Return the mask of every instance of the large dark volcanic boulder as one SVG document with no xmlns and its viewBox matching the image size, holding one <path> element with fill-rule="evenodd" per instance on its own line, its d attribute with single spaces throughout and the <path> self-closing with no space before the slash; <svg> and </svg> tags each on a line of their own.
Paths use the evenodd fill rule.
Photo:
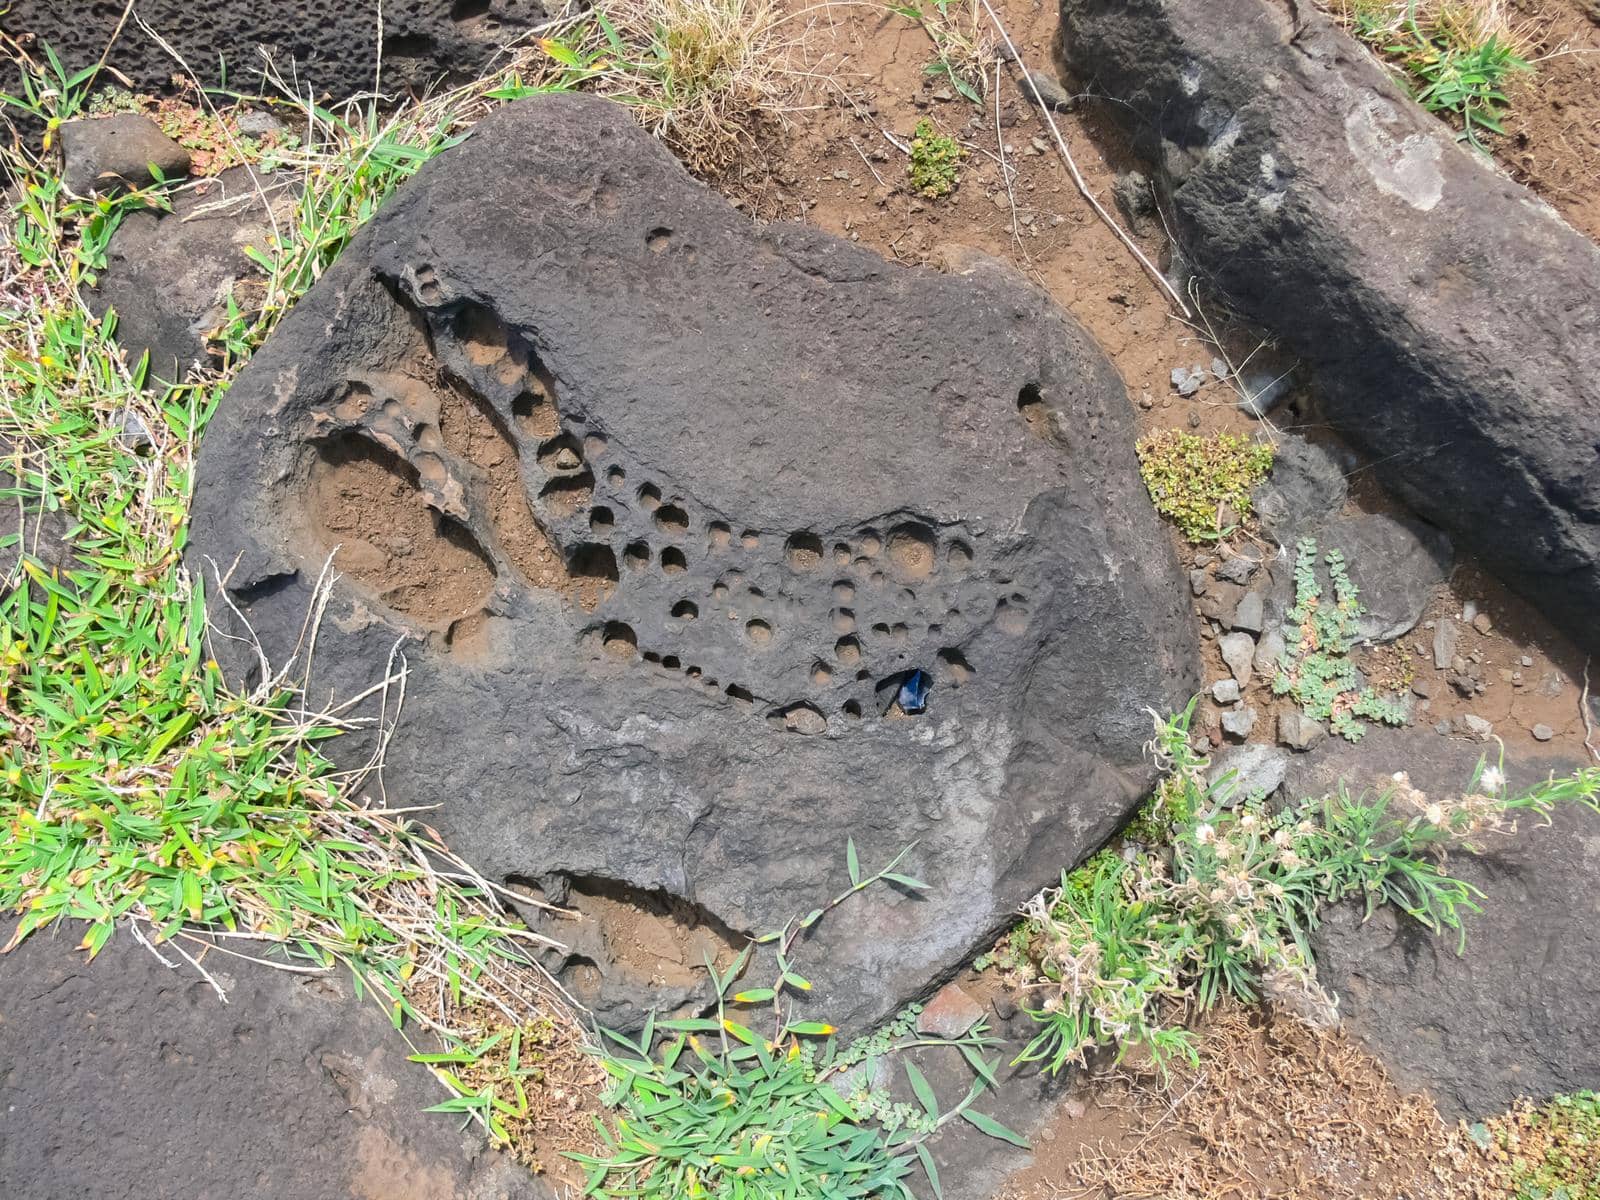
<svg viewBox="0 0 1600 1200">
<path fill-rule="evenodd" d="M 929 986 L 983 942 L 1024 897 L 1109 834 L 1151 779 L 1140 750 L 1155 709 L 1182 703 L 1197 685 L 1176 560 L 1139 487 L 1124 388 L 1105 358 L 1044 294 L 992 261 L 955 276 L 905 269 L 803 225 L 757 227 L 695 182 L 617 106 L 570 95 L 507 107 L 408 184 L 296 308 L 240 377 L 203 441 L 191 563 L 233 568 L 228 587 L 276 663 L 294 652 L 324 559 L 343 572 L 317 639 L 310 689 L 319 702 L 369 686 L 398 638 L 411 670 L 384 777 L 391 802 L 439 805 L 428 819 L 480 870 L 580 901 L 587 896 L 734 940 L 771 929 L 840 889 L 847 835 L 870 867 L 916 842 L 905 869 L 932 885 L 925 897 L 879 888 L 830 917 L 804 955 L 838 1016 L 876 1018 Z M 890 711 L 899 684 L 919 669 L 934 681 L 924 713 Z"/>
<path fill-rule="evenodd" d="M 547 17 L 542 0 L 385 0 L 381 6 L 364 0 L 161 0 L 139 0 L 137 14 L 175 49 L 204 85 L 251 93 L 259 90 L 264 50 L 269 53 L 280 75 L 293 86 L 339 100 L 373 89 L 381 51 L 383 91 L 398 95 L 481 69 L 498 49 Z M 131 19 L 112 40 L 124 15 L 122 3 L 90 3 L 85 0 L 11 0 L 4 13 L 4 27 L 42 61 L 46 44 L 56 52 L 70 72 L 95 65 L 111 46 L 107 62 L 140 91 L 165 92 L 185 70 Z M 0 68 L 6 91 L 14 92 L 15 68 L 7 61 Z"/>
<path fill-rule="evenodd" d="M 1455 935 L 1436 937 L 1400 911 L 1385 907 L 1364 923 L 1359 904 L 1335 910 L 1313 937 L 1320 976 L 1339 997 L 1344 1020 L 1406 1086 L 1428 1088 L 1447 1117 L 1470 1119 L 1502 1111 L 1519 1095 L 1543 1096 L 1600 1086 L 1600 1043 L 1594 1036 L 1595 965 L 1600 956 L 1600 814 L 1571 806 L 1558 811 L 1549 827 L 1524 818 L 1515 837 L 1486 840 L 1486 855 L 1454 854 L 1448 869 L 1484 892 L 1482 913 L 1468 917 L 1465 953 L 1458 955 Z M 1484 749 L 1481 744 L 1443 739 L 1429 730 L 1373 729 L 1357 746 L 1330 738 L 1312 758 L 1294 761 L 1285 785 L 1294 796 L 1322 795 L 1344 778 L 1353 791 L 1379 788 L 1393 771 L 1405 770 L 1413 784 L 1431 796 L 1460 795 Z M 1551 774 L 1570 775 L 1582 762 L 1508 759 L 1505 770 L 1515 792 Z"/>
<path fill-rule="evenodd" d="M 1301 0 L 1061 0 L 1062 47 L 1085 86 L 1119 101 L 1107 110 L 1128 122 L 1143 151 L 1160 165 L 1183 253 L 1247 315 L 1276 333 L 1315 369 L 1330 421 L 1373 458 L 1385 486 L 1479 557 L 1591 651 L 1600 646 L 1600 249 L 1476 153 L 1455 145 L 1449 128 L 1414 105 L 1369 55 Z"/>
<path fill-rule="evenodd" d="M 406 1061 L 407 1048 L 375 1004 L 353 998 L 342 977 L 289 974 L 211 954 L 205 965 L 226 988 L 227 1003 L 168 947 L 170 969 L 124 931 L 91 964 L 75 946 L 78 935 L 65 928 L 34 935 L 0 961 L 0 1194 L 30 1200 L 145 1200 L 178 1196 L 200 1200 L 548 1200 L 553 1191 L 450 1117 L 421 1111 L 445 1097 L 426 1069 Z"/>
</svg>

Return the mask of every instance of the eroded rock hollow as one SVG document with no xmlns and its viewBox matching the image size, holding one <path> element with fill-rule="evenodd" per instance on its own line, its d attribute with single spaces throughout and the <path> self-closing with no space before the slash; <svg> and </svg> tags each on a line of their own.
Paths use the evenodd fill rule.
<svg viewBox="0 0 1600 1200">
<path fill-rule="evenodd" d="M 240 375 L 202 445 L 191 560 L 214 582 L 213 562 L 275 665 L 295 653 L 323 561 L 339 569 L 310 670 L 314 703 L 367 688 L 399 639 L 411 670 L 383 778 L 390 803 L 438 805 L 428 821 L 484 873 L 584 907 L 587 896 L 698 926 L 710 948 L 773 928 L 840 889 L 847 835 L 870 867 L 915 843 L 904 869 L 931 885 L 922 897 L 885 886 L 832 915 L 801 953 L 830 1013 L 847 1022 L 876 1019 L 933 986 L 1008 919 L 1022 899 L 1108 836 L 1148 784 L 1149 713 L 1182 704 L 1198 685 L 1179 568 L 1136 477 L 1131 414 L 1119 377 L 1086 335 L 1040 291 L 988 259 L 950 275 L 904 268 L 799 224 L 758 227 L 694 181 L 617 106 L 567 95 L 510 105 L 403 187 Z M 698 956 L 602 929 L 565 966 L 590 999 L 692 1002 Z M 917 671 L 932 681 L 923 712 L 902 712 L 898 689 Z M 213 617 L 237 629 L 232 608 L 213 597 Z M 234 669 L 248 670 L 254 653 L 234 644 Z"/>
</svg>

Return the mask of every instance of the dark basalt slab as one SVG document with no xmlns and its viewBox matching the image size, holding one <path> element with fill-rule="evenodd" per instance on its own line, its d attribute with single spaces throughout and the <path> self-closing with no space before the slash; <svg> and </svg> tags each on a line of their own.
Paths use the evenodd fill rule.
<svg viewBox="0 0 1600 1200">
<path fill-rule="evenodd" d="M 235 384 L 202 444 L 190 561 L 214 581 L 214 563 L 275 665 L 295 653 L 324 560 L 341 572 L 317 638 L 310 693 L 318 703 L 368 687 L 398 640 L 409 667 L 404 710 L 386 756 L 388 801 L 439 806 L 426 818 L 480 871 L 576 903 L 599 892 L 671 913 L 729 943 L 774 928 L 841 888 L 847 836 L 870 867 L 915 844 L 903 867 L 930 890 L 874 889 L 829 918 L 799 953 L 840 1021 L 871 1021 L 931 988 L 1005 923 L 1026 896 L 1101 842 L 1148 786 L 1148 713 L 1184 703 L 1198 683 L 1178 564 L 1137 480 L 1131 415 L 1119 377 L 1090 339 L 1039 290 L 987 259 L 956 276 L 906 269 L 803 225 L 756 226 L 695 182 L 617 106 L 569 95 L 510 105 L 409 182 L 276 331 Z M 651 994 L 657 960 L 616 945 L 569 961 L 567 978 L 602 1000 Z M 934 680 L 925 713 L 893 711 L 896 686 L 914 669 Z M 255 662 L 238 644 L 221 643 L 239 672 Z M 231 608 L 213 600 L 213 617 L 237 628 Z"/>
</svg>

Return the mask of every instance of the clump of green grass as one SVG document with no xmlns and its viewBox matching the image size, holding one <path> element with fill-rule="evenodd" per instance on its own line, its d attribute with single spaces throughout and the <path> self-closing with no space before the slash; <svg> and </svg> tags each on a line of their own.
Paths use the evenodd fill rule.
<svg viewBox="0 0 1600 1200">
<path fill-rule="evenodd" d="M 1503 89 L 1512 76 L 1533 70 L 1525 55 L 1526 29 L 1515 24 L 1504 0 L 1346 0 L 1340 11 L 1356 36 L 1393 62 L 1402 71 L 1417 101 L 1430 111 L 1452 118 L 1459 125 L 1459 137 L 1483 152 L 1488 150 L 1480 133 L 1503 134 L 1502 120 L 1509 103 Z"/>
<path fill-rule="evenodd" d="M 299 205 L 253 253 L 265 279 L 251 308 L 235 303 L 215 340 L 218 362 L 176 386 L 145 388 L 145 363 L 127 363 L 113 340 L 115 314 L 96 320 L 79 295 L 104 266 L 109 238 L 129 211 L 168 205 L 166 186 L 95 200 L 68 197 L 50 165 L 15 136 L 0 153 L 14 184 L 0 244 L 0 445 L 9 482 L 0 497 L 24 518 L 23 531 L 0 536 L 22 553 L 0 592 L 0 906 L 22 913 L 11 944 L 61 919 L 82 922 L 82 946 L 92 956 L 123 926 L 200 966 L 187 947 L 215 942 L 249 957 L 288 955 L 324 969 L 349 968 L 358 992 L 375 996 L 397 1026 L 414 1021 L 452 1039 L 452 1014 L 469 1004 L 511 1023 L 551 1019 L 566 1054 L 583 1038 L 574 1014 L 532 958 L 544 941 L 504 914 L 485 881 L 407 818 L 370 805 L 361 792 L 366 772 L 339 772 L 323 752 L 326 741 L 353 726 L 336 711 L 310 710 L 297 684 L 306 663 L 275 664 L 249 694 L 230 691 L 208 652 L 203 584 L 183 564 L 196 443 L 240 366 L 398 184 L 461 135 L 469 93 L 379 116 L 372 109 L 300 110 L 313 139 L 272 164 L 303 175 Z M 25 69 L 21 94 L 2 98 L 53 131 L 84 110 L 94 73 L 69 75 L 50 53 Z M 57 513 L 70 532 L 70 561 L 56 568 L 30 556 L 32 517 Z M 386 735 L 404 684 L 404 661 L 374 664 Z M 132 423 L 148 433 L 148 446 L 120 435 Z"/>
<path fill-rule="evenodd" d="M 797 940 L 836 906 L 882 880 L 916 892 L 927 886 L 897 870 L 905 852 L 872 875 L 863 874 L 853 841 L 846 843 L 850 886 L 818 909 L 757 940 L 723 973 L 708 961 L 717 996 L 715 1017 L 650 1021 L 636 1040 L 608 1030 L 602 1063 L 615 1082 L 605 1101 L 620 1110 L 613 1131 L 596 1123 L 606 1154 L 573 1156 L 589 1170 L 585 1195 L 646 1200 L 837 1198 L 841 1200 L 913 1200 L 908 1178 L 919 1164 L 935 1194 L 941 1194 L 938 1169 L 927 1142 L 938 1130 L 959 1117 L 989 1136 L 1025 1146 L 1018 1136 L 972 1106 L 986 1086 L 995 1086 L 994 1067 L 982 1053 L 995 1043 L 981 1022 L 957 1039 L 917 1035 L 915 1006 L 876 1033 L 839 1047 L 828 1023 L 793 1019 L 789 1000 L 812 989 L 792 961 Z M 975 1075 L 970 1091 L 953 1106 L 943 1106 L 926 1078 L 909 1059 L 900 1059 L 915 1105 L 894 1099 L 873 1085 L 877 1063 L 921 1046 L 949 1046 L 964 1054 Z M 775 969 L 769 985 L 733 991 L 751 962 L 753 948 L 770 946 Z"/>
<path fill-rule="evenodd" d="M 1252 798 L 1235 804 L 1233 779 L 1206 784 L 1207 763 L 1190 745 L 1188 710 L 1158 724 L 1151 751 L 1182 798 L 1162 801 L 1171 823 L 1159 848 L 1128 842 L 1101 852 L 1025 906 L 1029 962 L 1008 974 L 1036 1002 L 1029 1009 L 1040 1030 L 1018 1060 L 1041 1062 L 1051 1072 L 1082 1061 L 1096 1047 L 1144 1048 L 1159 1065 L 1176 1055 L 1195 1062 L 1193 1037 L 1174 1017 L 1182 1008 L 1208 1008 L 1227 995 L 1251 1004 L 1265 998 L 1315 1024 L 1335 1022 L 1334 1005 L 1317 983 L 1308 937 L 1326 906 L 1359 897 L 1369 913 L 1389 902 L 1434 932 L 1462 933 L 1462 917 L 1478 910 L 1479 890 L 1447 873 L 1441 856 L 1450 849 L 1478 850 L 1484 838 L 1512 830 L 1522 814 L 1543 820 L 1559 804 L 1579 803 L 1600 811 L 1600 767 L 1509 793 L 1501 768 L 1481 762 L 1461 794 L 1429 798 L 1400 774 L 1377 794 L 1337 793 L 1270 811 Z"/>
<path fill-rule="evenodd" d="M 1287 615 L 1285 645 L 1272 685 L 1275 694 L 1290 696 L 1312 720 L 1329 721 L 1334 732 L 1353 742 L 1363 737 L 1366 728 L 1357 718 L 1363 717 L 1396 726 L 1405 724 L 1408 714 L 1402 697 L 1382 696 L 1364 682 L 1348 654 L 1355 644 L 1357 623 L 1363 610 L 1356 585 L 1351 581 L 1341 551 L 1332 548 L 1323 556 L 1335 594 L 1324 597 L 1316 572 L 1318 546 L 1312 537 L 1298 541 L 1294 574 L 1296 602 Z"/>
<path fill-rule="evenodd" d="M 1250 491 L 1265 478 L 1274 460 L 1271 447 L 1242 436 L 1225 433 L 1202 435 L 1174 429 L 1151 432 L 1136 443 L 1141 476 L 1158 511 L 1176 523 L 1183 536 L 1192 543 L 1214 542 L 1228 535 L 1252 513 Z"/>
<path fill-rule="evenodd" d="M 910 145 L 909 180 L 914 191 L 928 199 L 936 199 L 952 193 L 959 182 L 959 169 L 961 161 L 966 157 L 966 151 L 951 137 L 938 133 L 930 120 L 924 117 L 917 123 Z"/>
</svg>

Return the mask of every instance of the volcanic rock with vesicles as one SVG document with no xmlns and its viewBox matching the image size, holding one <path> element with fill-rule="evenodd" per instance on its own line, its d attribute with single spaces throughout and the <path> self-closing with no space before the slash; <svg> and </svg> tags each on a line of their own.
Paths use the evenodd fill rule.
<svg viewBox="0 0 1600 1200">
<path fill-rule="evenodd" d="M 1156 162 L 1185 253 L 1245 315 L 1268 328 L 1312 370 L 1330 423 L 1369 454 L 1385 487 L 1476 555 L 1590 650 L 1600 650 L 1600 336 L 1600 248 L 1454 136 L 1448 125 L 1417 107 L 1376 60 L 1303 0 L 1061 0 L 1062 44 L 1081 91 L 1112 97 L 1107 113 L 1127 122 L 1142 151 Z"/>
<path fill-rule="evenodd" d="M 880 1017 L 934 984 L 1012 918 L 1018 903 L 1109 835 L 1150 781 L 1148 712 L 1179 706 L 1199 686 L 1180 570 L 1138 484 L 1126 391 L 1101 352 L 1045 295 L 996 262 L 977 262 L 957 276 L 904 268 L 801 224 L 758 227 L 691 179 L 619 106 L 569 95 L 512 104 L 408 182 L 278 329 L 237 380 L 202 444 L 190 562 L 218 571 L 275 665 L 294 652 L 325 559 L 340 572 L 317 637 L 311 689 L 320 701 L 370 686 L 398 641 L 409 667 L 403 710 L 385 756 L 389 802 L 438 805 L 427 820 L 483 873 L 579 906 L 592 894 L 662 910 L 689 935 L 733 943 L 804 913 L 843 885 L 847 836 L 868 870 L 910 847 L 901 869 L 930 887 L 878 886 L 831 914 L 795 951 L 831 1012 L 846 1020 Z M 642 966 L 692 970 L 702 958 L 663 937 Z M 607 953 L 623 972 L 637 939 L 619 919 Z M 932 681 L 919 713 L 901 704 L 913 671 Z M 593 962 L 581 961 L 568 977 L 595 985 Z"/>
</svg>

